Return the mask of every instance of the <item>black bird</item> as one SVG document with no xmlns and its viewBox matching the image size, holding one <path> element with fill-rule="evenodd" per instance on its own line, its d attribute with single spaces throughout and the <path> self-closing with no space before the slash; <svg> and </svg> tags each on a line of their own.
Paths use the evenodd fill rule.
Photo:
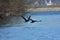
<svg viewBox="0 0 60 40">
<path fill-rule="evenodd" d="M 26 21 L 24 22 L 27 22 L 31 20 L 31 23 L 40 22 L 42 22 L 42 20 L 39 21 L 31 19 L 31 16 L 27 17 L 29 18 L 27 20 L 24 16 L 20 16 Z"/>
<path fill-rule="evenodd" d="M 31 19 L 30 18 L 31 22 L 31 23 L 40 22 L 42 22 L 42 20 L 39 21 Z"/>
<path fill-rule="evenodd" d="M 26 22 L 28 22 L 29 21 L 31 16 L 29 16 L 27 20 L 25 17 L 21 16 L 25 21 Z"/>
</svg>

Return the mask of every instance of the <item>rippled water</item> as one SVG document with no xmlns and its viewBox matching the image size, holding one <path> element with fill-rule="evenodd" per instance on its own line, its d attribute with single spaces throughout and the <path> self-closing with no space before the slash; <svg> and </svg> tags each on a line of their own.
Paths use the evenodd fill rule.
<svg viewBox="0 0 60 40">
<path fill-rule="evenodd" d="M 10 24 L 7 25 L 12 27 L 1 27 L 0 30 L 0 40 L 60 40 L 60 12 L 59 11 L 57 12 L 31 12 L 31 14 L 27 14 L 27 15 L 31 15 L 31 18 L 35 20 L 42 20 L 42 22 L 31 23 L 29 22 L 25 23 L 23 19 L 21 18 L 23 20 L 20 20 L 20 16 L 18 19 L 14 18 L 12 19 Z M 36 13 L 36 14 L 35 15 L 35 13 Z M 20 22 L 21 22 L 21 23 L 20 24 Z"/>
</svg>

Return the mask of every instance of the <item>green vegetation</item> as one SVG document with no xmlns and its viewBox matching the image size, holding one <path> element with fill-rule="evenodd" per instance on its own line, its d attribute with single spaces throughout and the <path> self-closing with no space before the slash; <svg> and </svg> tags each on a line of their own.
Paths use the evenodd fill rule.
<svg viewBox="0 0 60 40">
<path fill-rule="evenodd" d="M 26 0 L 0 0 L 0 16 L 2 16 L 2 18 L 0 18 L 0 25 L 7 24 L 5 23 L 9 22 L 10 19 L 14 16 L 21 16 L 27 13 L 25 13 L 27 9 L 28 8 L 26 4 Z"/>
</svg>

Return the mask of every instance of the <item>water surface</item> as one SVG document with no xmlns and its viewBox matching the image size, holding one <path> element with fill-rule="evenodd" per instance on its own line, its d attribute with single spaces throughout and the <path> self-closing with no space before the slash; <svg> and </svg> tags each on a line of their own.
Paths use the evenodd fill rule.
<svg viewBox="0 0 60 40">
<path fill-rule="evenodd" d="M 14 19 L 10 19 L 13 21 L 9 24 L 8 25 L 12 26 L 10 27 L 1 27 L 0 30 L 0 40 L 60 40 L 60 12 L 59 11 L 57 12 L 29 12 L 32 14 L 28 14 L 26 15 L 31 15 L 31 18 L 35 20 L 42 20 L 42 22 L 31 23 L 29 22 L 25 23 L 23 19 L 21 17 L 22 21 L 18 20 L 21 18 L 19 16 L 19 19 L 13 18 Z M 21 22 L 21 23 L 20 24 L 20 22 Z"/>
</svg>

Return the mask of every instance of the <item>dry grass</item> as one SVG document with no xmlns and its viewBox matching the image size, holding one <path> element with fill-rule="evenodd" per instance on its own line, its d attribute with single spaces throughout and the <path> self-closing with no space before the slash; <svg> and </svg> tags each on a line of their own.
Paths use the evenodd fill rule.
<svg viewBox="0 0 60 40">
<path fill-rule="evenodd" d="M 27 10 L 29 11 L 60 11 L 60 7 L 51 7 L 47 8 L 31 8 Z"/>
</svg>

